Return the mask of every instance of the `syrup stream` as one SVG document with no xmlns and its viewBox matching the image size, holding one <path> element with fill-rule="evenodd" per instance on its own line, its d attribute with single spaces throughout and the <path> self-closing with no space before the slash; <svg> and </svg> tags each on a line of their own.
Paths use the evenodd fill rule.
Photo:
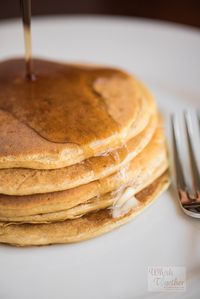
<svg viewBox="0 0 200 299">
<path fill-rule="evenodd" d="M 20 0 L 22 15 L 23 26 L 24 32 L 25 51 L 26 70 L 26 76 L 28 80 L 34 80 L 35 78 L 34 74 L 33 74 L 32 55 L 31 33 L 31 0 Z"/>
</svg>

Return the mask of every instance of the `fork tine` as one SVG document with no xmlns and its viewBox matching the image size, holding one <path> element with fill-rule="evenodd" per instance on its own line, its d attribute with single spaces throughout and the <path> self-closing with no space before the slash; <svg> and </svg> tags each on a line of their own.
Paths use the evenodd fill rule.
<svg viewBox="0 0 200 299">
<path fill-rule="evenodd" d="M 197 161 L 195 155 L 194 149 L 192 141 L 192 133 L 189 121 L 189 116 L 188 112 L 185 112 L 184 115 L 184 120 L 186 131 L 187 138 L 189 151 L 190 164 L 191 164 L 192 175 L 193 181 L 193 185 L 195 192 L 197 195 L 198 196 L 200 192 L 200 176 L 199 171 L 197 165 Z"/>
<path fill-rule="evenodd" d="M 189 204 L 185 203 L 187 204 L 183 204 L 183 206 L 185 209 L 192 210 L 194 212 L 198 211 L 199 213 L 200 209 L 200 204 L 199 203 L 193 204 L 195 203 L 187 203 Z"/>
<path fill-rule="evenodd" d="M 200 110 L 197 111 L 197 116 L 199 127 L 199 132 L 200 130 Z"/>
<path fill-rule="evenodd" d="M 173 149 L 174 159 L 175 171 L 177 187 L 180 193 L 180 191 L 188 192 L 187 191 L 187 187 L 184 175 L 183 170 L 180 159 L 180 157 L 178 149 L 177 138 L 175 122 L 175 116 L 173 115 L 171 115 L 171 127 L 172 131 Z"/>
</svg>

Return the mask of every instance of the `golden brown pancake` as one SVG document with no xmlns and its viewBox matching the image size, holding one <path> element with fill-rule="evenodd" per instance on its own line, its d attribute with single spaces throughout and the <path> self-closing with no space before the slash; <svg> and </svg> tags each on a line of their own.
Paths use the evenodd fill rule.
<svg viewBox="0 0 200 299">
<path fill-rule="evenodd" d="M 27 80 L 26 77 L 23 59 L 14 59 L 0 62 L 0 242 L 18 246 L 41 245 L 75 242 L 95 237 L 125 223 L 139 213 L 157 197 L 168 185 L 168 175 L 166 171 L 168 167 L 165 139 L 154 100 L 147 88 L 139 81 L 127 73 L 117 69 L 97 66 L 67 64 L 36 59 L 34 61 L 35 80 Z"/>
<path fill-rule="evenodd" d="M 102 196 L 93 198 L 85 202 L 86 203 L 78 204 L 77 206 L 61 211 L 49 213 L 34 215 L 22 216 L 4 217 L 0 216 L 0 221 L 6 222 L 19 223 L 47 223 L 61 221 L 69 219 L 75 219 L 81 217 L 86 214 L 90 212 L 105 208 L 107 208 L 112 205 L 115 201 L 118 191 L 118 190 L 116 191 L 110 192 Z M 123 191 L 119 190 L 119 191 L 120 193 Z"/>
<path fill-rule="evenodd" d="M 34 224 L 41 223 L 49 223 L 66 220 L 79 218 L 84 216 L 85 214 L 99 210 L 107 208 L 114 211 L 115 214 L 122 213 L 123 210 L 120 206 L 118 209 L 117 203 L 121 201 L 123 204 L 132 199 L 135 194 L 139 192 L 140 188 L 137 190 L 132 186 L 126 185 L 122 186 L 118 189 L 101 196 L 96 197 L 89 200 L 84 203 L 78 205 L 66 210 L 61 211 L 42 214 L 34 215 L 23 216 L 7 217 L 0 217 L 0 221 L 14 223 L 30 223 Z M 149 185 L 149 183 L 153 183 L 153 179 L 148 181 L 144 184 L 143 189 Z M 159 177 L 157 173 L 157 176 L 154 176 L 154 181 Z"/>
<path fill-rule="evenodd" d="M 132 160 L 117 172 L 109 176 L 78 187 L 63 191 L 51 193 L 22 196 L 16 196 L 0 195 L 0 217 L 4 218 L 7 217 L 14 217 L 34 215 L 62 211 L 86 202 L 90 199 L 115 190 L 125 185 L 131 185 L 138 192 L 151 183 L 166 170 L 168 166 L 164 134 L 161 128 L 159 127 L 150 143 L 145 148 L 145 149 Z"/>
<path fill-rule="evenodd" d="M 42 60 L 34 60 L 35 81 L 25 81 L 24 59 L 6 60 L 0 63 L 0 168 L 23 167 L 41 169 L 50 169 L 64 167 L 80 162 L 92 156 L 97 155 L 111 148 L 115 148 L 137 135 L 145 128 L 153 111 L 155 111 L 155 105 L 149 92 L 135 79 L 126 73 L 116 69 L 101 67 L 81 66 L 58 63 Z"/>
<path fill-rule="evenodd" d="M 141 152 L 151 139 L 156 129 L 158 123 L 157 119 L 157 115 L 153 115 L 150 120 L 146 128 L 139 134 L 135 137 L 131 139 L 125 144 L 118 149 L 103 153 L 101 156 L 92 157 L 77 164 L 63 168 L 50 170 L 39 170 L 18 168 L 14 169 L 0 169 L 0 193 L 11 195 L 24 195 L 60 191 L 73 188 L 100 179 L 117 171 L 124 165 L 130 161 L 140 152 Z"/>
<path fill-rule="evenodd" d="M 127 213 L 119 217 L 114 218 L 109 209 L 98 210 L 97 212 L 89 213 L 82 217 L 77 219 L 47 224 L 24 224 L 0 223 L 0 242 L 18 246 L 45 245 L 59 243 L 68 243 L 81 241 L 95 237 L 107 232 L 129 221 L 138 214 L 146 207 L 152 203 L 158 195 L 166 189 L 168 185 L 168 175 L 164 174 L 155 181 L 149 186 L 136 195 L 139 204 L 134 208 L 130 209 Z"/>
</svg>

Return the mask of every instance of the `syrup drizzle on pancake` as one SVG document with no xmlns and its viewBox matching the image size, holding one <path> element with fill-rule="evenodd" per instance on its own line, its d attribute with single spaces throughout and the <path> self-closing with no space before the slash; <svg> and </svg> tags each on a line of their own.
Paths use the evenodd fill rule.
<svg viewBox="0 0 200 299">
<path fill-rule="evenodd" d="M 51 142 L 60 143 L 88 144 L 92 140 L 95 148 L 95 142 L 106 142 L 106 139 L 118 132 L 121 128 L 119 123 L 112 117 L 108 110 L 105 99 L 96 93 L 92 85 L 97 79 L 102 78 L 106 79 L 115 78 L 126 81 L 128 77 L 125 73 L 114 69 L 82 67 L 40 60 L 34 60 L 35 73 L 37 78 L 34 82 L 26 80 L 24 74 L 24 63 L 22 59 L 16 59 L 0 63 L 0 109 L 10 113 L 21 122 L 30 127 L 45 139 Z"/>
</svg>

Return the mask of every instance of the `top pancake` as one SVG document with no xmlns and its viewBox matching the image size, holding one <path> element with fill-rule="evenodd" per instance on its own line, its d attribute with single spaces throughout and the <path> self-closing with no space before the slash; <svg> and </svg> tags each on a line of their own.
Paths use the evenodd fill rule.
<svg viewBox="0 0 200 299">
<path fill-rule="evenodd" d="M 34 70 L 36 77 L 36 81 L 26 81 L 25 76 L 24 60 L 20 59 L 4 61 L 0 63 L 0 168 L 23 167 L 41 169 L 53 169 L 72 165 L 92 156 L 98 155 L 110 148 L 115 148 L 137 135 L 145 128 L 155 107 L 153 100 L 147 90 L 136 80 L 126 73 L 116 69 L 99 67 L 70 65 L 41 60 L 34 60 Z"/>
</svg>

